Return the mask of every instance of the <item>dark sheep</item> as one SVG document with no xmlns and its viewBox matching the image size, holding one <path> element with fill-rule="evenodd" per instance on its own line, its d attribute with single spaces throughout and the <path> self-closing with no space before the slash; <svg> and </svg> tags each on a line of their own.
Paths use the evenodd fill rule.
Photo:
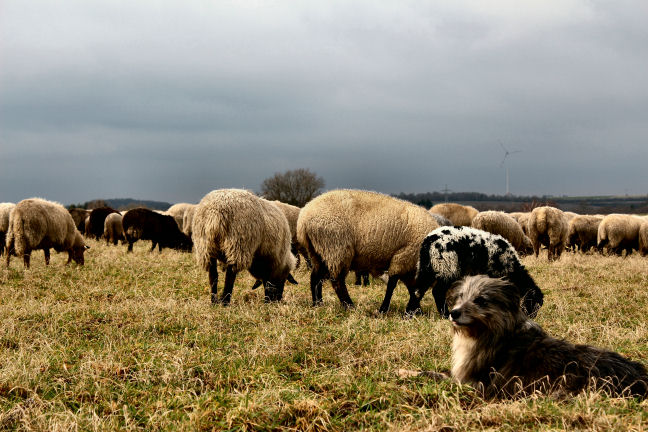
<svg viewBox="0 0 648 432">
<path fill-rule="evenodd" d="M 73 209 L 68 209 L 79 232 L 84 233 L 85 231 L 85 223 L 86 219 L 89 215 L 90 212 L 88 210 L 81 208 L 71 208 Z"/>
<path fill-rule="evenodd" d="M 105 220 L 108 215 L 112 213 L 118 213 L 118 211 L 112 208 L 108 207 L 101 207 L 93 209 L 90 213 L 89 220 L 89 226 L 85 230 L 86 233 L 89 233 L 89 236 L 98 240 L 103 237 L 104 230 Z"/>
<path fill-rule="evenodd" d="M 134 243 L 138 240 L 152 240 L 151 252 L 158 246 L 160 253 L 164 247 L 166 247 L 190 252 L 193 245 L 190 237 L 181 232 L 176 222 L 172 216 L 160 214 L 151 210 L 144 208 L 136 208 L 127 212 L 124 216 L 122 220 L 124 235 L 128 244 L 127 252 L 132 252 Z"/>
</svg>

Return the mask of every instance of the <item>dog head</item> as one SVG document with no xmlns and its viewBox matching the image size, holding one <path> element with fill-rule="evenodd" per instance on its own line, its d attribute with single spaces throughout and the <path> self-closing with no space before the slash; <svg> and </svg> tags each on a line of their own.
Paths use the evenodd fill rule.
<svg viewBox="0 0 648 432">
<path fill-rule="evenodd" d="M 517 324 L 526 320 L 525 316 L 520 307 L 520 295 L 518 289 L 508 281 L 498 278 L 493 278 L 483 275 L 466 277 L 454 285 L 448 302 L 452 306 L 450 317 L 455 332 L 460 332 L 470 337 L 477 338 L 484 336 L 488 333 L 493 337 L 502 336 L 513 330 Z"/>
</svg>

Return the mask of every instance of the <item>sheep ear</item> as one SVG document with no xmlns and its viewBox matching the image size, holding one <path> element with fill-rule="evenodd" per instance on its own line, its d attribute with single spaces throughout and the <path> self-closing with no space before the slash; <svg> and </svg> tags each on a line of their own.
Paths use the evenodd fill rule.
<svg viewBox="0 0 648 432">
<path fill-rule="evenodd" d="M 85 249 L 90 249 L 90 246 L 86 245 L 84 245 Z"/>
<path fill-rule="evenodd" d="M 290 273 L 289 273 L 287 278 L 288 282 L 292 284 L 297 285 L 298 283 Z"/>
<path fill-rule="evenodd" d="M 258 288 L 258 287 L 262 285 L 262 280 L 258 279 L 257 279 L 251 289 L 254 290 Z"/>
</svg>

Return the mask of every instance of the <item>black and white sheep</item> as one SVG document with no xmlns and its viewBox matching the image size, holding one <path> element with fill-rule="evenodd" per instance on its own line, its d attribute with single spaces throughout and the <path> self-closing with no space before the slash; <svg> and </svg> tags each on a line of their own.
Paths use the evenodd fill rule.
<svg viewBox="0 0 648 432">
<path fill-rule="evenodd" d="M 502 277 L 508 280 L 519 289 L 523 302 L 523 306 L 530 316 L 534 317 L 543 303 L 543 294 L 522 264 L 513 246 L 501 236 L 469 227 L 441 227 L 429 233 L 423 241 L 420 249 L 416 296 L 417 304 L 412 306 L 418 309 L 425 293 L 431 285 L 437 309 L 441 315 L 447 317 L 446 296 L 453 283 L 466 276 L 485 274 L 491 277 Z"/>
<path fill-rule="evenodd" d="M 218 263 L 221 262 L 225 268 L 225 285 L 220 301 L 225 305 L 229 304 L 237 273 L 247 269 L 251 275 L 264 284 L 266 301 L 278 301 L 282 299 L 285 281 L 291 277 L 290 272 L 295 268 L 296 260 L 291 251 L 291 234 L 287 219 L 278 206 L 245 190 L 237 189 L 222 189 L 212 191 L 203 197 L 194 212 L 192 231 L 195 258 L 200 267 L 208 271 L 212 303 L 218 302 L 217 292 L 218 278 Z"/>
<path fill-rule="evenodd" d="M 6 239 L 7 255 L 6 262 L 8 268 L 13 251 L 18 256 L 23 256 L 24 268 L 29 268 L 31 252 L 40 249 L 44 251 L 46 266 L 50 260 L 50 247 L 59 252 L 68 251 L 68 264 L 74 259 L 79 265 L 84 265 L 84 253 L 86 249 L 82 235 L 77 229 L 71 215 L 61 204 L 37 198 L 23 200 L 18 203 L 12 212 L 11 223 Z"/>
</svg>

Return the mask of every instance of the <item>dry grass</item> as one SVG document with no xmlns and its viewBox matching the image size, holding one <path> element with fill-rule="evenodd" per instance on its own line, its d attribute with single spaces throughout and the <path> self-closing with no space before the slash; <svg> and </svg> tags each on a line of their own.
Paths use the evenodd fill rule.
<svg viewBox="0 0 648 432">
<path fill-rule="evenodd" d="M 585 394 L 566 400 L 538 397 L 495 403 L 482 401 L 469 387 L 417 378 L 399 379 L 396 369 L 442 369 L 450 367 L 450 325 L 433 314 L 433 298 L 428 294 L 422 306 L 429 314 L 405 320 L 406 289 L 398 287 L 389 315 L 375 316 L 384 292 L 384 284 L 374 280 L 370 288 L 351 287 L 350 292 L 358 307 L 350 313 L 342 310 L 329 285 L 325 285 L 324 307 L 311 308 L 307 273 L 298 272 L 299 287 L 288 286 L 283 304 L 264 305 L 261 290 L 251 291 L 252 279 L 248 274 L 239 276 L 230 308 L 210 306 L 205 274 L 194 265 L 191 255 L 168 250 L 148 254 L 148 244 L 137 243 L 134 254 L 126 256 L 125 249 L 92 242 L 85 268 L 63 267 L 67 255 L 53 255 L 52 266 L 45 268 L 41 251 L 33 254 L 31 271 L 24 271 L 18 259 L 0 273 L 0 429 L 51 430 L 169 429 L 188 430 L 496 430 L 648 430 L 648 402 L 609 398 L 600 394 Z M 648 364 L 648 259 L 639 257 L 566 256 L 549 265 L 545 259 L 525 258 L 525 263 L 547 296 L 538 320 L 551 334 L 616 350 Z"/>
</svg>

